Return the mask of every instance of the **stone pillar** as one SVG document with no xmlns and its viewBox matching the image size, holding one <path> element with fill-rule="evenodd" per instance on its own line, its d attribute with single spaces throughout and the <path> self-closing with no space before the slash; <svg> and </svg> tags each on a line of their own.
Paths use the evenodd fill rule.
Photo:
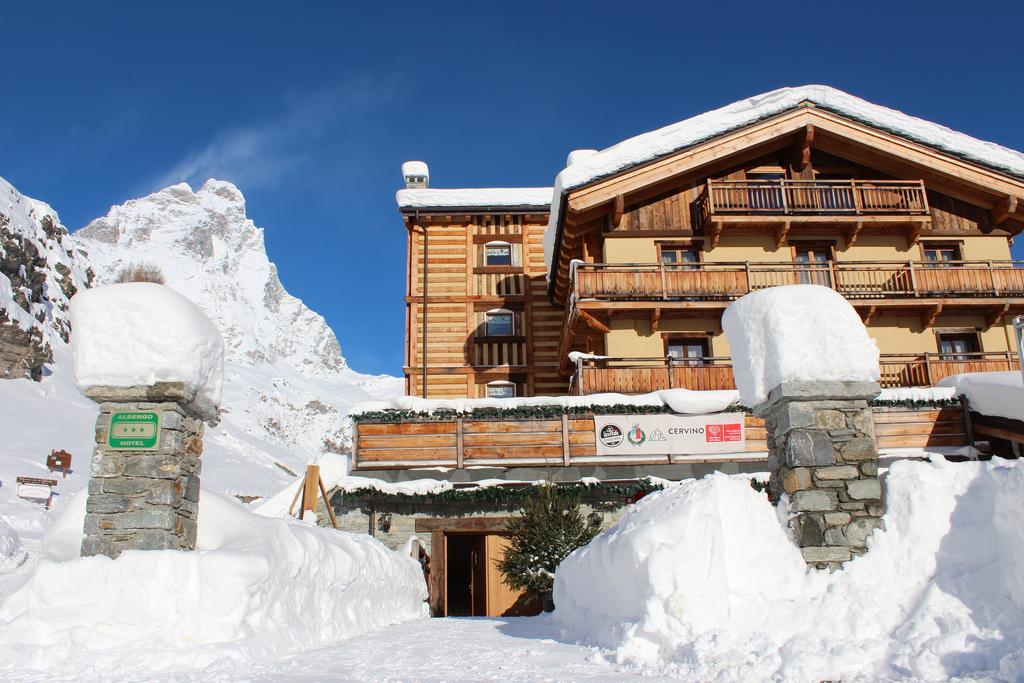
<svg viewBox="0 0 1024 683">
<path fill-rule="evenodd" d="M 125 550 L 195 549 L 204 419 L 210 419 L 209 410 L 198 405 L 182 383 L 159 383 L 154 386 L 85 388 L 85 393 L 101 405 L 95 431 L 96 445 L 92 456 L 82 556 L 103 555 L 114 558 Z"/>
<path fill-rule="evenodd" d="M 869 401 L 879 394 L 879 384 L 871 382 L 800 382 L 782 384 L 770 393 L 767 401 L 753 412 L 766 420 L 772 497 L 779 501 L 783 493 L 788 494 L 794 516 L 791 525 L 806 562 L 819 569 L 834 569 L 865 551 L 866 539 L 874 529 L 882 527 L 881 487 L 878 478 L 877 450 Z"/>
</svg>

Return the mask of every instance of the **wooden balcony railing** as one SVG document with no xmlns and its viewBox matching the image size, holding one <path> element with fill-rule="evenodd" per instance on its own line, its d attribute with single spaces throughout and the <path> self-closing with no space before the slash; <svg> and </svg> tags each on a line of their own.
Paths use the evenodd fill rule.
<svg viewBox="0 0 1024 683">
<path fill-rule="evenodd" d="M 634 263 L 620 264 L 577 263 L 572 271 L 573 292 L 578 299 L 637 300 L 730 300 L 767 287 L 794 284 L 816 284 L 831 287 L 850 299 L 874 299 L 932 297 L 1024 296 L 1024 261 L 952 261 L 944 263 L 904 261 L 852 261 L 809 264 L 786 262 L 708 262 L 680 265 Z"/>
<path fill-rule="evenodd" d="M 581 395 L 610 392 L 628 394 L 637 394 L 673 388 L 684 388 L 694 390 L 718 390 L 735 388 L 731 359 L 727 357 L 685 358 L 582 358 L 578 360 L 570 393 Z M 930 386 L 951 375 L 969 372 L 1009 371 L 1019 368 L 1017 356 L 1009 352 L 981 352 L 957 354 L 882 354 L 880 359 L 881 385 L 886 388 L 899 387 Z"/>
<path fill-rule="evenodd" d="M 929 209 L 924 183 L 920 180 L 780 180 L 757 181 L 711 181 L 706 184 L 698 200 L 700 217 L 703 222 L 717 215 L 928 215 Z"/>
</svg>

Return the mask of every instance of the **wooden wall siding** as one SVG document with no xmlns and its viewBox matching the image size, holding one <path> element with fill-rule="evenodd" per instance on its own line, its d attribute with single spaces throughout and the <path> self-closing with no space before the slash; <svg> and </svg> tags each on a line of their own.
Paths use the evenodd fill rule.
<svg viewBox="0 0 1024 683">
<path fill-rule="evenodd" d="M 478 214 L 427 217 L 424 225 L 414 224 L 410 239 L 407 314 L 408 325 L 407 338 L 406 388 L 410 395 L 422 395 L 424 356 L 427 363 L 427 396 L 432 397 L 477 397 L 483 392 L 482 385 L 497 368 L 514 366 L 517 374 L 517 389 L 522 395 L 566 394 L 568 381 L 557 372 L 557 348 L 562 311 L 551 306 L 547 296 L 542 240 L 547 223 L 547 214 Z M 479 337 L 483 311 L 495 308 L 508 308 L 517 312 L 517 338 L 513 343 Z M 483 244 L 492 240 L 512 243 L 514 267 L 523 272 L 501 273 L 473 272 L 483 265 Z M 424 261 L 427 269 L 427 349 L 422 348 Z M 425 248 L 423 228 L 427 233 Z"/>
<path fill-rule="evenodd" d="M 953 233 L 988 233 L 991 229 L 988 210 L 972 205 L 960 200 L 932 191 L 927 192 L 932 220 L 930 229 L 925 232 L 946 234 Z"/>
<path fill-rule="evenodd" d="M 669 464 L 669 455 L 626 459 L 596 455 L 593 415 L 560 419 L 522 419 L 488 420 L 456 419 L 438 422 L 360 423 L 356 429 L 354 470 L 395 469 L 430 466 L 463 467 L 478 465 L 497 465 L 509 467 L 638 464 Z M 960 447 L 968 444 L 962 407 L 955 406 L 938 409 L 924 409 L 877 407 L 872 410 L 879 449 L 938 447 Z M 720 461 L 758 461 L 766 458 L 766 433 L 763 420 L 747 415 L 745 419 L 746 441 L 744 453 L 710 458 L 676 458 L 678 462 Z M 461 433 L 462 453 L 458 447 Z"/>
<path fill-rule="evenodd" d="M 503 366 L 507 365 L 514 366 L 526 365 L 524 343 L 496 342 L 483 342 L 477 341 L 474 345 L 475 356 L 474 365 L 485 367 Z"/>
<path fill-rule="evenodd" d="M 700 220 L 696 206 L 708 178 L 688 181 L 685 185 L 627 207 L 618 226 L 610 229 L 615 232 L 634 231 L 679 231 L 681 237 L 700 232 Z M 932 221 L 925 234 L 988 233 L 991 228 L 988 210 L 928 189 L 927 195 Z M 892 176 L 814 149 L 811 167 L 855 180 L 898 180 Z M 712 174 L 713 179 L 744 180 L 750 169 L 776 167 L 787 168 L 789 162 L 785 153 L 751 159 L 739 167 Z"/>
<path fill-rule="evenodd" d="M 655 198 L 638 205 L 627 208 L 618 227 L 614 231 L 678 231 L 682 234 L 692 234 L 695 224 L 693 212 L 695 202 L 699 196 L 702 187 L 696 185 L 692 185 Z"/>
<path fill-rule="evenodd" d="M 478 273 L 473 276 L 473 287 L 470 294 L 488 296 L 523 296 L 526 292 L 526 276 L 522 274 L 502 274 Z"/>
<path fill-rule="evenodd" d="M 478 214 L 473 216 L 474 234 L 493 236 L 499 241 L 502 236 L 519 235 L 523 234 L 523 216 L 519 214 L 494 215 L 488 214 Z"/>
</svg>

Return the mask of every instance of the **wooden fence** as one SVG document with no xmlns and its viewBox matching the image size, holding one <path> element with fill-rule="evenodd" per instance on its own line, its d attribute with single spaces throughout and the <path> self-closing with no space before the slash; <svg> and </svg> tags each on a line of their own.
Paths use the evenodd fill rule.
<svg viewBox="0 0 1024 683">
<path fill-rule="evenodd" d="M 645 300 L 730 300 L 760 289 L 790 284 L 816 284 L 833 288 L 847 298 L 855 300 L 960 296 L 1024 296 L 1024 261 L 959 261 L 942 263 L 906 261 L 871 261 L 831 262 L 806 264 L 787 262 L 709 262 L 679 265 L 652 263 L 596 263 L 576 264 L 572 284 L 577 299 Z"/>
<path fill-rule="evenodd" d="M 510 418 L 496 419 L 475 419 L 470 416 L 443 420 L 413 420 L 398 422 L 358 422 L 354 428 L 353 471 L 434 467 L 463 468 L 477 466 L 540 467 L 599 466 L 682 463 L 759 461 L 766 459 L 766 434 L 763 420 L 749 415 L 745 416 L 746 443 L 744 452 L 714 456 L 705 455 L 693 456 L 635 456 L 625 459 L 619 456 L 598 456 L 593 414 L 549 419 Z M 898 407 L 877 407 L 873 410 L 879 449 L 964 446 L 968 444 L 963 411 L 959 406 L 929 409 L 917 409 Z"/>
</svg>

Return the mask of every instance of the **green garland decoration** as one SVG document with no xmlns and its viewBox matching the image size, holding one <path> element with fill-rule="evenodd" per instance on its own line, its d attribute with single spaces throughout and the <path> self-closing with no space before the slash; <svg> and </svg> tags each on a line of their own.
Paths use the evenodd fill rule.
<svg viewBox="0 0 1024 683">
<path fill-rule="evenodd" d="M 441 409 L 428 413 L 405 409 L 374 411 L 351 415 L 354 424 L 367 423 L 441 422 L 454 420 L 460 417 L 466 419 L 481 420 L 559 419 L 564 415 L 570 417 L 616 414 L 637 415 L 676 414 L 668 405 L 641 406 L 626 404 L 575 406 L 549 405 L 521 406 L 508 408 L 482 407 L 465 412 L 461 412 L 450 409 Z M 909 400 L 886 401 L 875 399 L 868 404 L 873 407 L 939 408 L 959 405 L 958 399 Z M 751 414 L 751 409 L 738 404 L 726 410 Z"/>
<path fill-rule="evenodd" d="M 960 401 L 956 398 L 948 399 L 935 399 L 921 400 L 905 399 L 892 401 L 888 401 L 875 399 L 869 402 L 869 407 L 899 407 L 917 409 L 926 409 L 961 406 Z"/>
<path fill-rule="evenodd" d="M 475 503 L 519 505 L 524 499 L 534 496 L 542 485 L 522 485 L 454 488 L 434 493 L 385 493 L 373 487 L 363 487 L 351 490 L 335 490 L 330 498 L 353 503 L 368 499 L 394 504 L 454 504 Z M 662 485 L 645 478 L 632 483 L 555 483 L 559 488 L 567 493 L 580 496 L 607 498 L 638 498 L 663 489 Z"/>
</svg>

